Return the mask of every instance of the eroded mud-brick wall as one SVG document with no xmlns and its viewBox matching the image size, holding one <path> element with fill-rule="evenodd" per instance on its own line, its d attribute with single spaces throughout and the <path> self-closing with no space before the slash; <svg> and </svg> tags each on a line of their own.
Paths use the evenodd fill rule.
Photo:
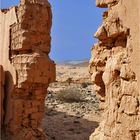
<svg viewBox="0 0 140 140">
<path fill-rule="evenodd" d="M 140 13 L 139 8 L 140 4 L 139 0 L 96 0 L 96 6 L 103 8 L 108 8 L 103 14 L 103 22 L 95 34 L 95 36 L 100 41 L 93 46 L 92 51 L 92 56 L 90 62 L 90 71 L 94 85 L 94 89 L 97 93 L 98 96 L 101 101 L 101 108 L 103 111 L 102 120 L 99 127 L 96 130 L 90 137 L 90 140 L 140 140 L 140 40 Z"/>
<path fill-rule="evenodd" d="M 4 88 L 5 78 L 4 75 L 5 77 L 4 73 L 3 68 L 0 64 L 0 105 L 2 105 L 4 100 Z M 2 127 L 1 125 L 3 121 L 4 115 L 4 108 L 0 106 L 0 137 L 2 133 L 1 131 Z"/>
<path fill-rule="evenodd" d="M 50 33 L 52 21 L 52 16 L 51 9 L 50 5 L 47 0 L 21 0 L 19 6 L 8 9 L 1 10 L 0 15 L 1 28 L 0 53 L 0 65 L 2 65 L 5 72 L 5 82 L 3 83 L 0 77 L 0 86 L 5 86 L 4 97 L 0 99 L 2 103 L 1 108 L 3 111 L 1 115 L 3 119 L 1 119 L 2 123 L 3 139 L 18 140 L 25 140 L 34 139 L 38 140 L 41 139 L 45 139 L 45 135 L 40 131 L 39 127 L 44 111 L 44 102 L 47 91 L 47 88 L 50 82 L 53 82 L 55 79 L 55 66 L 54 62 L 50 59 L 48 55 L 50 51 L 51 41 Z M 2 67 L 0 67 L 1 72 L 2 74 Z M 0 93 L 4 94 L 2 90 Z"/>
</svg>

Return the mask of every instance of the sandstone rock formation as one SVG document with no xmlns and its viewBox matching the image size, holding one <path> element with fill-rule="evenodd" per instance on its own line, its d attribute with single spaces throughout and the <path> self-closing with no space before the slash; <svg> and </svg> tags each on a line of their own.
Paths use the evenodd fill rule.
<svg viewBox="0 0 140 140">
<path fill-rule="evenodd" d="M 90 136 L 90 140 L 140 140 L 140 54 L 140 25 L 140 13 L 139 8 L 140 4 L 139 0 L 103 0 L 96 0 L 96 6 L 103 8 L 108 8 L 108 10 L 103 13 L 103 24 L 99 28 L 95 34 L 95 37 L 99 39 L 98 43 L 93 46 L 92 51 L 92 56 L 90 62 L 90 72 L 92 76 L 92 80 L 94 84 L 94 88 L 98 96 L 101 101 L 101 109 L 103 109 L 102 121 L 99 126 L 94 133 Z"/>
<path fill-rule="evenodd" d="M 1 10 L 0 15 L 1 28 L 0 31 L 1 36 L 0 45 L 0 66 L 0 83 L 1 105 L 1 118 L 3 139 L 18 140 L 27 140 L 31 139 L 34 140 L 45 139 L 45 136 L 39 127 L 41 120 L 43 116 L 44 108 L 44 101 L 49 83 L 55 81 L 55 66 L 54 62 L 50 60 L 49 56 L 51 39 L 50 34 L 52 18 L 51 8 L 49 2 L 46 0 L 21 0 L 18 7 L 12 7 L 9 9 L 5 9 Z"/>
</svg>

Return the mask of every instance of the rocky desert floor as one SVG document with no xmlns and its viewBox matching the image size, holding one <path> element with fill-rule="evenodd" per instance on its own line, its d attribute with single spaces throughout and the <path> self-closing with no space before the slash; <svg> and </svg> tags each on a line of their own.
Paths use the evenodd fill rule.
<svg viewBox="0 0 140 140">
<path fill-rule="evenodd" d="M 43 120 L 42 125 L 44 129 L 47 136 L 48 140 L 88 140 L 91 133 L 98 127 L 100 119 L 99 101 L 98 100 L 95 94 L 93 90 L 92 92 L 92 84 L 90 81 L 90 77 L 88 72 L 88 68 L 84 66 L 57 65 L 56 67 L 57 75 L 56 82 L 51 84 L 48 90 L 48 94 L 46 98 L 45 107 L 46 105 L 45 112 L 45 116 Z"/>
</svg>

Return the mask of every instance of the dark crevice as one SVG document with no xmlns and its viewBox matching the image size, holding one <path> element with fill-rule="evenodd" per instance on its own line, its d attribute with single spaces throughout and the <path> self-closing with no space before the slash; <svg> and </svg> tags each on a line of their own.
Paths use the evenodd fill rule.
<svg viewBox="0 0 140 140">
<path fill-rule="evenodd" d="M 11 56 L 12 56 L 11 49 L 12 36 L 12 28 L 10 28 L 9 33 L 9 57 L 10 63 L 12 61 Z"/>
<path fill-rule="evenodd" d="M 19 23 L 18 14 L 18 6 L 15 6 L 15 11 L 18 24 Z"/>
<path fill-rule="evenodd" d="M 14 55 L 16 55 L 29 54 L 31 54 L 33 53 L 33 50 L 31 49 L 27 49 L 29 50 L 11 50 L 12 57 Z"/>
</svg>

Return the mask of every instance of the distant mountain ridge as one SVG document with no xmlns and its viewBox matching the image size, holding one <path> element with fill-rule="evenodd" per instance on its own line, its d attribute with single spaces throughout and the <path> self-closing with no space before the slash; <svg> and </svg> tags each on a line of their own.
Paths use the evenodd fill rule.
<svg viewBox="0 0 140 140">
<path fill-rule="evenodd" d="M 89 62 L 89 59 L 85 59 L 81 60 L 69 60 L 56 62 L 56 64 L 61 65 L 66 65 L 79 66 L 88 66 Z"/>
</svg>

